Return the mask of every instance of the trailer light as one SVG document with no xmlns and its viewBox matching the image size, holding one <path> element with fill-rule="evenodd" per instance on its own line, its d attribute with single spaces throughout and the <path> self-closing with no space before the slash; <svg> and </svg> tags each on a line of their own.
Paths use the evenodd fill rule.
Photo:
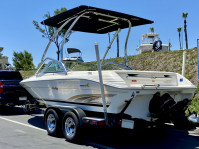
<svg viewBox="0 0 199 149">
<path fill-rule="evenodd" d="M 132 80 L 132 82 L 137 82 L 137 80 Z"/>
<path fill-rule="evenodd" d="M 96 124 L 96 121 L 92 121 L 92 124 Z"/>
<path fill-rule="evenodd" d="M 101 125 L 105 125 L 105 121 L 101 121 L 97 123 L 99 124 L 97 125 L 103 126 Z"/>
<path fill-rule="evenodd" d="M 0 82 L 0 93 L 3 93 L 3 82 Z"/>
<path fill-rule="evenodd" d="M 89 123 L 89 120 L 86 120 L 86 123 Z"/>
<path fill-rule="evenodd" d="M 122 121 L 121 120 L 117 123 L 120 125 L 122 125 Z"/>
</svg>

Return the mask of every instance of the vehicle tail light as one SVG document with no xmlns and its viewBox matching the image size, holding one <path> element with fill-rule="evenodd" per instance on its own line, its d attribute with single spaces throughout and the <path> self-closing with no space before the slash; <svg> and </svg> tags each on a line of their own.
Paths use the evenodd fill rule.
<svg viewBox="0 0 199 149">
<path fill-rule="evenodd" d="M 122 121 L 121 120 L 117 123 L 120 125 L 122 125 Z"/>
<path fill-rule="evenodd" d="M 3 82 L 0 82 L 0 93 L 3 93 Z"/>
<path fill-rule="evenodd" d="M 106 125 L 105 121 L 102 121 L 98 122 L 98 125 L 101 126 Z"/>
</svg>

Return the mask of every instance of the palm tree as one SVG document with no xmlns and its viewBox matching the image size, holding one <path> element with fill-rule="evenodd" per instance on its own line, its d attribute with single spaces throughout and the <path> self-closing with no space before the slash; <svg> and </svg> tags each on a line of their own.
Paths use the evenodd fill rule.
<svg viewBox="0 0 199 149">
<path fill-rule="evenodd" d="M 154 33 L 154 27 L 150 27 L 151 34 L 152 33 Z"/>
<path fill-rule="evenodd" d="M 182 49 L 181 40 L 181 29 L 183 28 L 179 27 L 178 26 L 177 30 L 179 34 L 179 39 L 180 47 L 180 51 Z"/>
<path fill-rule="evenodd" d="M 170 42 L 169 40 L 169 52 L 172 46 L 172 44 Z"/>
<path fill-rule="evenodd" d="M 182 17 L 184 18 L 184 25 L 185 39 L 186 45 L 186 49 L 188 49 L 188 43 L 187 34 L 187 30 L 186 19 L 188 15 L 188 13 L 182 13 Z"/>
</svg>

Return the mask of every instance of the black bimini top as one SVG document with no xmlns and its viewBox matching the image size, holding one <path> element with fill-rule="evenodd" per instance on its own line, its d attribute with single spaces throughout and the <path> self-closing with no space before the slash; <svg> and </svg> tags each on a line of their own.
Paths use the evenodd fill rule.
<svg viewBox="0 0 199 149">
<path fill-rule="evenodd" d="M 42 24 L 54 27 L 59 27 L 67 20 L 72 17 L 81 15 L 82 14 L 86 12 L 90 12 L 88 13 L 87 13 L 77 21 L 76 25 L 74 26 L 72 30 L 75 31 L 87 32 L 92 33 L 97 33 L 101 34 L 111 32 L 116 30 L 119 28 L 121 29 L 129 27 L 129 23 L 125 20 L 129 20 L 133 26 L 131 27 L 136 26 L 153 23 L 153 21 L 152 21 L 138 17 L 131 15 L 126 14 L 104 9 L 96 8 L 88 6 L 81 6 L 74 8 L 52 17 L 41 22 Z M 64 27 L 64 29 L 68 29 L 72 23 L 74 19 Z"/>
<path fill-rule="evenodd" d="M 78 49 L 74 48 L 68 48 L 67 50 L 68 54 L 75 53 L 80 53 L 82 52 Z"/>
</svg>

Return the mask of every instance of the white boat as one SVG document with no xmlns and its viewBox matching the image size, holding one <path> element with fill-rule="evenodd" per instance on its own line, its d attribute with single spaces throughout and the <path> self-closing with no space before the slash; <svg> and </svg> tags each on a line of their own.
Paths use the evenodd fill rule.
<svg viewBox="0 0 199 149">
<path fill-rule="evenodd" d="M 102 68 L 106 68 L 102 72 L 102 77 L 100 77 L 100 64 L 98 58 L 98 71 L 94 70 L 95 64 L 93 68 L 86 64 L 80 63 L 76 64 L 71 63 L 65 65 L 64 63 L 48 58 L 44 60 L 45 54 L 49 46 L 49 44 L 47 47 L 42 58 L 43 63 L 33 76 L 22 81 L 21 84 L 33 97 L 49 106 L 66 107 L 77 107 L 83 110 L 87 114 L 102 117 L 104 113 L 107 113 L 110 123 L 117 119 L 117 122 L 122 121 L 122 127 L 133 129 L 134 127 L 134 122 L 141 121 L 152 123 L 169 118 L 175 121 L 174 119 L 185 111 L 190 102 L 190 98 L 194 96 L 196 88 L 192 83 L 180 74 L 171 72 L 149 71 L 140 71 L 132 70 L 128 65 L 126 52 L 127 48 L 128 37 L 132 26 L 135 26 L 152 23 L 152 21 L 129 15 L 108 10 L 85 6 L 80 6 L 43 21 L 43 24 L 56 27 L 61 27 L 57 30 L 59 31 L 63 28 L 67 28 L 66 37 L 71 30 L 102 34 L 107 32 L 116 31 L 113 41 L 121 29 L 125 28 L 129 28 L 127 35 L 125 47 L 125 65 L 111 62 L 103 64 L 103 61 L 112 43 L 112 41 L 108 47 L 104 57 L 101 63 Z M 72 71 L 75 70 L 82 69 L 84 66 L 88 70 L 84 71 Z M 122 70 L 116 70 L 116 68 L 125 68 Z M 111 70 L 106 69 L 111 65 Z M 96 45 L 96 51 L 98 51 L 97 44 Z M 43 65 L 48 62 L 45 66 Z"/>
<path fill-rule="evenodd" d="M 107 110 L 108 113 L 117 114 L 121 112 L 125 106 L 127 101 L 134 98 L 124 113 L 129 115 L 133 118 L 138 118 L 150 121 L 151 117 L 149 109 L 149 103 L 156 93 L 160 93 L 160 97 L 161 96 L 167 93 L 177 102 L 187 98 L 190 99 L 194 95 L 195 87 L 192 83 L 182 76 L 178 74 L 169 72 L 140 71 L 130 70 L 114 70 L 108 71 L 102 71 L 104 85 Z M 97 71 L 69 71 L 71 70 L 64 71 L 64 68 L 61 68 L 58 62 L 54 60 L 46 71 L 43 71 L 35 75 L 30 78 L 23 81 L 21 83 L 28 91 L 35 98 L 43 102 L 47 105 L 60 105 L 75 106 L 79 107 L 84 110 L 88 111 L 99 112 L 103 112 L 102 104 L 102 100 L 99 79 Z M 51 66 L 60 68 L 56 71 L 47 71 L 51 69 Z"/>
<path fill-rule="evenodd" d="M 63 62 L 66 61 L 68 61 L 73 62 L 71 61 L 76 62 L 84 62 L 81 55 L 82 55 L 81 51 L 79 49 L 71 48 L 67 48 L 67 51 L 68 55 L 76 53 L 74 54 L 78 54 L 77 53 L 79 54 L 71 57 L 72 56 L 70 56 L 63 58 Z"/>
<path fill-rule="evenodd" d="M 169 51 L 169 45 L 167 44 L 162 44 L 162 42 L 159 37 L 159 34 L 153 33 L 149 33 L 142 35 L 142 37 L 141 44 L 137 47 L 136 51 L 137 49 L 139 55 L 140 54 L 146 52 L 150 52 L 150 51 L 152 52 L 157 51 L 155 52 L 164 51 Z"/>
</svg>

